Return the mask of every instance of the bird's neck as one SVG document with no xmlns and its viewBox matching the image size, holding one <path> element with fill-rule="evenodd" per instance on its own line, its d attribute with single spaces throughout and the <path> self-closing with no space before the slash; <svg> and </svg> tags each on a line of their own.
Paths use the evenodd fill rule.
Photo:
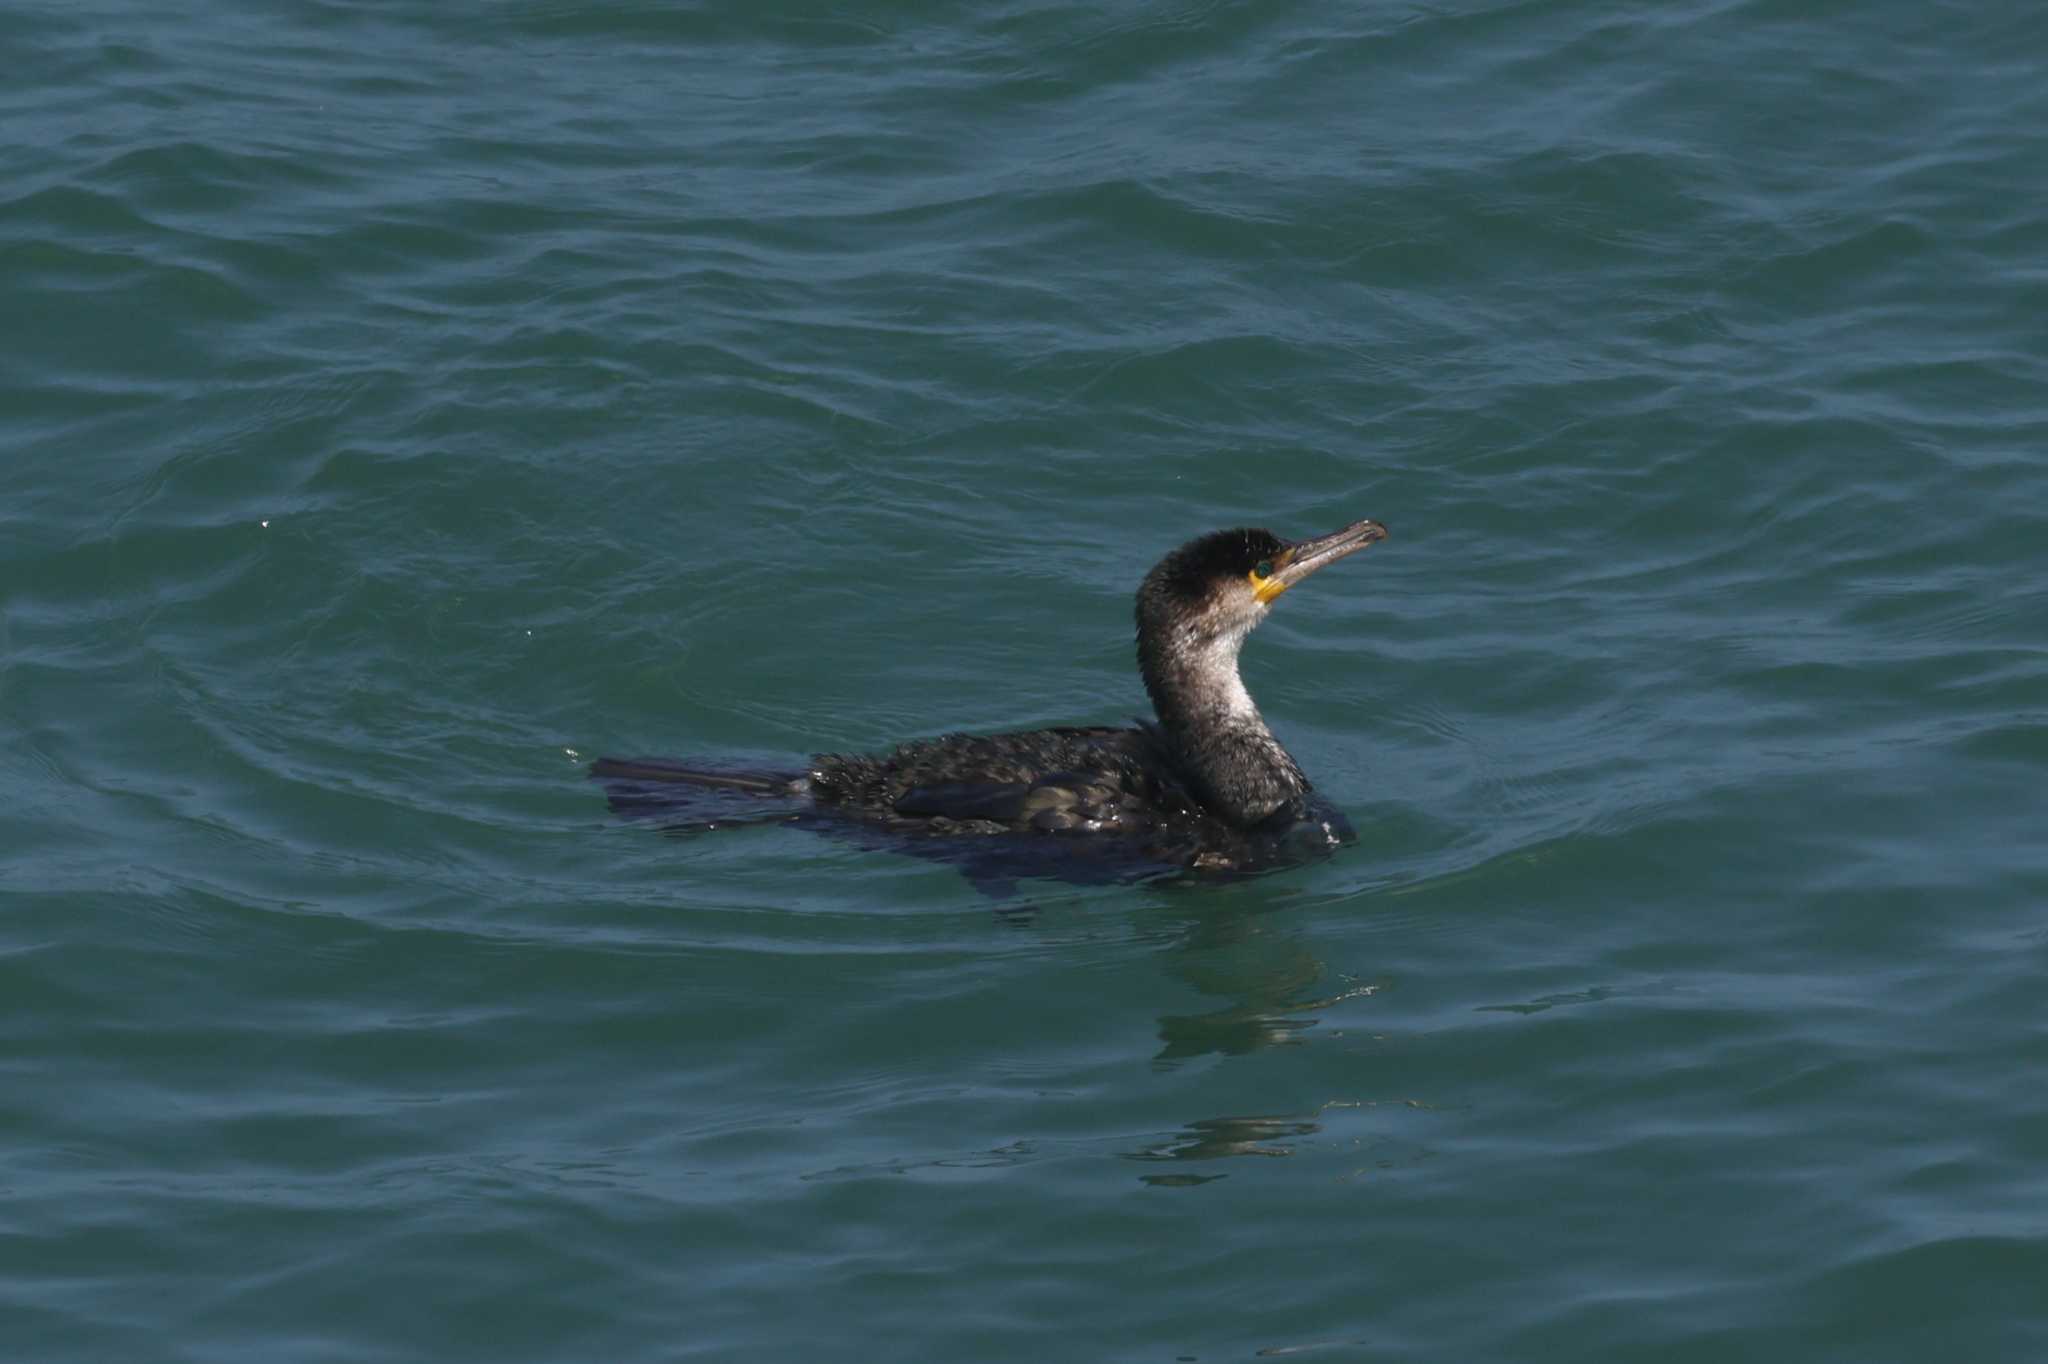
<svg viewBox="0 0 2048 1364">
<path fill-rule="evenodd" d="M 1141 639 L 1139 653 L 1144 683 L 1175 756 L 1205 805 L 1232 823 L 1247 826 L 1261 822 L 1311 789 L 1297 764 L 1269 729 L 1244 685 L 1238 667 L 1239 637 Z"/>
</svg>

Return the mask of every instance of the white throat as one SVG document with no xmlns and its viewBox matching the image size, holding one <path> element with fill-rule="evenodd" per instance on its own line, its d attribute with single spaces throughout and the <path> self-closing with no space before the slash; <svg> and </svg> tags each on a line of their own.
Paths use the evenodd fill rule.
<svg viewBox="0 0 2048 1364">
<path fill-rule="evenodd" d="M 1242 680 L 1239 668 L 1239 656 L 1244 639 L 1257 622 L 1255 617 L 1246 620 L 1240 628 L 1212 636 L 1193 645 L 1185 656 L 1189 666 L 1186 674 L 1191 684 L 1189 700 L 1202 710 L 1235 722 L 1255 724 L 1264 729 L 1263 719 Z"/>
</svg>

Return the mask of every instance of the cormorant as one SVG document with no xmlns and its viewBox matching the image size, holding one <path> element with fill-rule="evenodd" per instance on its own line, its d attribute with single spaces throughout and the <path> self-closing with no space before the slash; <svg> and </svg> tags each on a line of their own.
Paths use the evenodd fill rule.
<svg viewBox="0 0 2048 1364">
<path fill-rule="evenodd" d="M 1127 727 L 1059 728 L 917 740 L 878 755 L 819 755 L 804 772 L 736 771 L 659 759 L 598 759 L 589 774 L 605 784 L 613 811 L 660 820 L 675 833 L 750 822 L 799 823 L 834 829 L 903 851 L 954 861 L 983 883 L 1034 874 L 1085 880 L 1118 879 L 1167 871 L 1248 872 L 1326 852 L 1353 835 L 1342 814 L 1318 799 L 1298 764 L 1271 732 L 1242 682 L 1238 666 L 1240 646 L 1281 594 L 1327 565 L 1386 537 L 1383 525 L 1364 519 L 1332 533 L 1290 543 L 1263 529 L 1229 529 L 1204 535 L 1172 551 L 1145 576 L 1136 597 L 1137 662 L 1158 720 Z"/>
</svg>

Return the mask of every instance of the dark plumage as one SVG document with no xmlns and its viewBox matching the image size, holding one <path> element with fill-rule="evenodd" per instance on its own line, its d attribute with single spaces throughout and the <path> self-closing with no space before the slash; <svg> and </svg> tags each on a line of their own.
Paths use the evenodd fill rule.
<svg viewBox="0 0 2048 1364">
<path fill-rule="evenodd" d="M 908 851 L 950 857 L 984 878 L 1041 872 L 1068 876 L 1086 862 L 1093 877 L 1175 869 L 1247 871 L 1327 850 L 1350 832 L 1341 815 L 1315 800 L 1308 779 L 1265 723 L 1242 683 L 1236 659 L 1244 639 L 1280 594 L 1325 565 L 1385 537 L 1384 527 L 1364 520 L 1330 535 L 1289 543 L 1260 528 L 1214 532 L 1175 549 L 1147 574 L 1136 595 L 1137 654 L 1143 680 L 1158 719 L 1127 728 L 1059 728 L 979 736 L 958 734 L 916 741 L 879 755 L 821 755 L 802 773 L 739 772 L 656 759 L 601 759 L 591 767 L 621 814 L 661 818 L 678 831 L 739 823 L 794 822 L 868 832 Z"/>
</svg>

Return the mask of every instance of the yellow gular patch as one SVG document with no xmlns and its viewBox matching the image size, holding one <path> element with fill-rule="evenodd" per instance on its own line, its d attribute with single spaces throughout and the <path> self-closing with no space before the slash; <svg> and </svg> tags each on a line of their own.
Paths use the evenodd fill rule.
<svg viewBox="0 0 2048 1364">
<path fill-rule="evenodd" d="M 1263 604 L 1269 604 L 1287 589 L 1288 585 L 1271 576 L 1263 577 L 1255 572 L 1246 575 L 1257 599 Z"/>
</svg>

